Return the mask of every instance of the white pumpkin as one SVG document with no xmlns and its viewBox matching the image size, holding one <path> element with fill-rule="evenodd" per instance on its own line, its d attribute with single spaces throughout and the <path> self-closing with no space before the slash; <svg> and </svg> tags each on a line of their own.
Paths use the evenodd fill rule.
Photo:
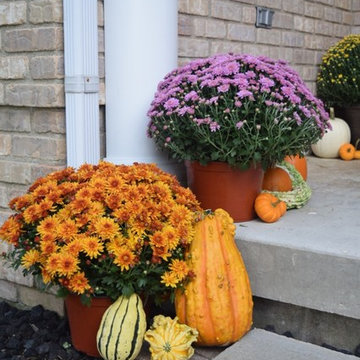
<svg viewBox="0 0 360 360">
<path fill-rule="evenodd" d="M 350 128 L 348 124 L 342 119 L 334 117 L 334 112 L 333 108 L 330 108 L 330 123 L 333 130 L 328 130 L 320 140 L 315 144 L 311 145 L 311 149 L 316 156 L 323 158 L 335 158 L 339 156 L 339 147 L 345 143 L 349 143 L 351 137 Z"/>
</svg>

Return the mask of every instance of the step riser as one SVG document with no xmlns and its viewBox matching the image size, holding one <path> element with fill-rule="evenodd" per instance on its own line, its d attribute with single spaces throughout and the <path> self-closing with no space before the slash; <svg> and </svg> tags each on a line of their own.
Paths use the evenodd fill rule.
<svg viewBox="0 0 360 360">
<path fill-rule="evenodd" d="M 276 334 L 283 334 L 289 330 L 295 339 L 322 346 L 324 344 L 330 345 L 337 349 L 344 349 L 354 354 L 356 349 L 360 346 L 360 320 L 341 316 L 336 314 L 327 313 L 293 305 L 269 300 L 257 297 L 254 297 L 254 327 L 264 329 L 275 329 Z"/>
</svg>

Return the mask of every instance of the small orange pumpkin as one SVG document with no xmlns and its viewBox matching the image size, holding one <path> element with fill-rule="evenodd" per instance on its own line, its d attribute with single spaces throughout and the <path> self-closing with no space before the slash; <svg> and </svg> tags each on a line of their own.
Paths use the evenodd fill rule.
<svg viewBox="0 0 360 360">
<path fill-rule="evenodd" d="M 270 168 L 265 171 L 262 187 L 263 190 L 274 191 L 279 191 L 284 192 L 292 190 L 292 182 L 288 174 L 283 169 L 276 167 Z M 305 157 L 301 157 L 298 155 L 294 156 L 287 156 L 284 160 L 289 163 L 293 165 L 300 173 L 305 181 L 307 178 L 307 162 Z"/>
<path fill-rule="evenodd" d="M 265 222 L 270 223 L 277 221 L 281 216 L 283 216 L 286 211 L 286 203 L 280 200 L 275 196 L 269 193 L 260 193 L 257 197 L 255 201 L 255 209 L 256 213 L 259 217 L 259 218 Z"/>
<path fill-rule="evenodd" d="M 354 159 L 356 149 L 355 148 L 351 143 L 346 143 L 342 145 L 341 146 L 339 150 L 339 155 L 341 159 L 348 161 Z"/>
<path fill-rule="evenodd" d="M 358 150 L 357 150 L 359 142 L 360 142 L 360 138 L 356 140 L 355 147 L 354 159 L 360 159 L 360 149 Z"/>
</svg>

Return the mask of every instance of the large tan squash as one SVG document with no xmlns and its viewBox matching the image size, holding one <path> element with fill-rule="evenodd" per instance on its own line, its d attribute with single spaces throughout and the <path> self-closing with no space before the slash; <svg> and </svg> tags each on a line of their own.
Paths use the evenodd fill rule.
<svg viewBox="0 0 360 360">
<path fill-rule="evenodd" d="M 224 209 L 217 209 L 214 214 L 205 215 L 195 226 L 195 236 L 190 247 L 188 264 L 196 276 L 187 285 L 184 291 L 178 289 L 175 299 L 176 312 L 180 323 L 184 323 L 198 330 L 199 335 L 197 344 L 205 346 L 218 346 L 227 345 L 236 341 L 244 335 L 251 327 L 253 303 L 251 290 L 248 275 L 243 262 L 242 257 L 234 241 L 235 227 L 232 219 Z"/>
</svg>

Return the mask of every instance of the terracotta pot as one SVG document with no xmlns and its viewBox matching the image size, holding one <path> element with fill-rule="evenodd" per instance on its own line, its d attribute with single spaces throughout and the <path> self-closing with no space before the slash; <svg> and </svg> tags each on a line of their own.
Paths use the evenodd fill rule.
<svg viewBox="0 0 360 360">
<path fill-rule="evenodd" d="M 351 136 L 351 141 L 350 141 L 354 146 L 357 139 L 360 139 L 360 105 L 356 105 L 352 106 L 346 107 L 339 109 L 337 109 L 337 114 L 346 121 L 350 128 Z"/>
<path fill-rule="evenodd" d="M 92 301 L 91 306 L 86 306 L 81 303 L 80 296 L 74 295 L 70 295 L 65 298 L 65 303 L 69 324 L 72 342 L 73 346 L 79 351 L 86 353 L 88 355 L 96 357 L 100 357 L 96 344 L 96 336 L 103 315 L 105 311 L 112 303 L 111 299 L 106 297 L 93 298 Z"/>
<path fill-rule="evenodd" d="M 210 209 L 214 210 L 220 208 L 226 210 L 236 222 L 248 221 L 254 219 L 256 216 L 254 209 L 255 198 L 259 194 L 261 190 L 264 172 L 260 166 L 251 168 L 247 170 L 241 170 L 230 167 L 227 163 L 217 162 L 210 162 L 205 167 L 196 162 L 186 162 L 187 177 L 188 185 L 195 195 L 204 209 Z"/>
</svg>

